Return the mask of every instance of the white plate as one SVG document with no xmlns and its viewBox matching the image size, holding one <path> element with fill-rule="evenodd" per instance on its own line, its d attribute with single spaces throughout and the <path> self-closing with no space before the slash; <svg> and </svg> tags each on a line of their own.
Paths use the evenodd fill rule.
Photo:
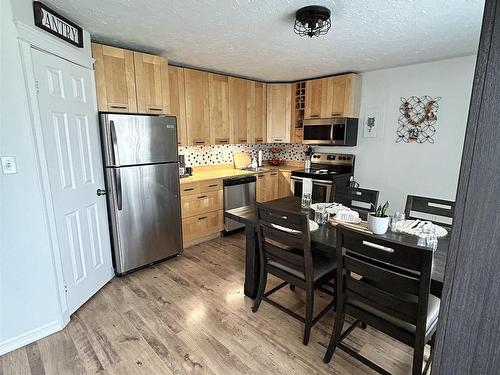
<svg viewBox="0 0 500 375">
<path fill-rule="evenodd" d="M 333 218 L 330 220 L 340 223 L 348 223 L 359 224 L 362 220 L 361 218 L 357 218 L 359 219 L 354 221 L 345 220 L 341 220 L 334 218 Z"/>
<path fill-rule="evenodd" d="M 315 222 L 313 220 L 309 220 L 309 228 L 310 232 L 315 231 L 318 229 L 319 229 L 319 225 Z"/>
<path fill-rule="evenodd" d="M 337 203 L 315 203 L 310 205 L 310 209 L 314 210 L 315 211 L 324 207 L 329 207 L 325 209 L 330 215 L 334 215 L 335 214 L 340 210 L 346 208 L 342 205 Z"/>
</svg>

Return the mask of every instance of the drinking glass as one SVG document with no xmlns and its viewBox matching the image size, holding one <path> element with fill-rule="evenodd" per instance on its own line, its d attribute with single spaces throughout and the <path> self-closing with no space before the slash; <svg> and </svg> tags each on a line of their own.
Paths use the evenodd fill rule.
<svg viewBox="0 0 500 375">
<path fill-rule="evenodd" d="M 311 193 L 304 193 L 302 197 L 301 206 L 303 208 L 309 208 L 311 204 Z"/>
<path fill-rule="evenodd" d="M 397 233 L 401 232 L 405 219 L 405 214 L 400 212 L 395 212 L 394 216 L 391 219 L 391 231 L 395 233 Z"/>
<path fill-rule="evenodd" d="M 430 224 L 425 224 L 423 228 L 422 229 L 422 233 L 425 238 L 425 245 L 430 248 L 434 250 L 436 250 L 437 249 L 438 241 L 435 228 L 433 224 L 429 223 Z"/>
<path fill-rule="evenodd" d="M 322 206 L 320 205 L 316 211 L 315 209 L 315 217 L 314 221 L 318 224 L 324 224 L 328 222 L 329 214 L 327 210 L 326 211 L 326 206 Z"/>
</svg>

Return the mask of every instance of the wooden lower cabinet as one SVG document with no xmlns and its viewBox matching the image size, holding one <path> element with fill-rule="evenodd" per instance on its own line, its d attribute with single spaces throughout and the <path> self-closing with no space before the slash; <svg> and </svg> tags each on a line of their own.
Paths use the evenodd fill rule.
<svg viewBox="0 0 500 375">
<path fill-rule="evenodd" d="M 181 185 L 181 209 L 182 219 L 183 239 L 185 248 L 198 240 L 218 233 L 223 230 L 223 184 L 222 179 L 209 180 L 186 183 Z"/>
<path fill-rule="evenodd" d="M 223 209 L 223 196 L 222 190 L 217 191 L 213 191 L 197 194 L 193 194 L 181 197 L 182 218 L 194 216 L 200 213 L 214 211 Z"/>
<path fill-rule="evenodd" d="M 262 173 L 257 175 L 256 192 L 256 201 L 261 203 L 279 198 L 279 171 Z"/>
<path fill-rule="evenodd" d="M 291 184 L 291 172 L 289 171 L 280 171 L 279 174 L 279 179 L 278 183 L 279 191 L 279 198 L 283 198 L 285 197 L 292 196 L 293 194 Z"/>
<path fill-rule="evenodd" d="M 223 210 L 219 210 L 201 214 L 187 218 L 182 220 L 183 228 L 183 240 L 185 245 L 196 240 L 222 231 L 223 227 Z"/>
</svg>

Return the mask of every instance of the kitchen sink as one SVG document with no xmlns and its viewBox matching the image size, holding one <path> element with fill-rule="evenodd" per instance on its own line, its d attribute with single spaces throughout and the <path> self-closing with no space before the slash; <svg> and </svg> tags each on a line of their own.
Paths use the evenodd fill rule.
<svg viewBox="0 0 500 375">
<path fill-rule="evenodd" d="M 261 172 L 267 172 L 271 170 L 269 168 L 261 167 L 254 168 L 250 167 L 246 167 L 246 168 L 241 169 L 246 171 Z"/>
</svg>

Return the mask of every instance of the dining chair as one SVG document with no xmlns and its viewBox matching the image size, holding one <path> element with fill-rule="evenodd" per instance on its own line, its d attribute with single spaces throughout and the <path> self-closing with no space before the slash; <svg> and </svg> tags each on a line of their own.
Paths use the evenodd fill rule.
<svg viewBox="0 0 500 375">
<path fill-rule="evenodd" d="M 360 215 L 360 219 L 366 220 L 368 213 L 373 211 L 371 208 L 372 203 L 375 207 L 378 202 L 379 191 L 361 188 L 356 188 L 347 186 L 345 187 L 335 189 L 334 198 L 333 202 L 339 203 L 345 206 L 353 209 L 357 211 Z"/>
<path fill-rule="evenodd" d="M 325 364 L 330 361 L 337 347 L 354 357 L 379 373 L 388 374 L 384 369 L 341 342 L 358 326 L 363 322 L 414 348 L 412 375 L 422 374 L 424 348 L 427 343 L 431 343 L 431 353 L 423 373 L 427 371 L 432 360 L 434 336 L 437 327 L 440 299 L 430 294 L 431 272 L 433 252 L 425 248 L 394 243 L 374 235 L 362 233 L 339 225 L 336 232 L 336 250 L 338 266 L 337 277 L 337 307 L 333 331 L 324 359 Z M 357 320 L 348 328 L 342 332 L 346 313 Z"/>
<path fill-rule="evenodd" d="M 405 213 L 406 218 L 411 219 L 428 219 L 448 227 L 451 227 L 454 214 L 455 202 L 453 201 L 439 199 L 426 197 L 412 195 L 408 195 L 406 200 Z M 433 215 L 433 219 L 430 219 L 429 215 Z"/>
<path fill-rule="evenodd" d="M 303 345 L 308 344 L 312 326 L 322 318 L 335 304 L 335 283 L 336 263 L 335 258 L 320 254 L 316 254 L 312 252 L 308 217 L 307 214 L 274 209 L 262 204 L 257 204 L 259 253 L 260 257 L 260 277 L 257 295 L 252 308 L 252 312 L 257 312 L 262 300 L 267 302 L 305 324 L 303 339 Z M 289 284 L 293 290 L 296 286 L 305 290 L 306 299 L 305 304 L 305 317 L 299 315 L 295 312 L 270 299 L 269 296 Z M 313 317 L 314 305 L 314 290 L 320 290 L 334 297 L 332 301 L 315 317 Z M 266 292 L 268 274 L 271 274 L 284 281 Z"/>
</svg>

